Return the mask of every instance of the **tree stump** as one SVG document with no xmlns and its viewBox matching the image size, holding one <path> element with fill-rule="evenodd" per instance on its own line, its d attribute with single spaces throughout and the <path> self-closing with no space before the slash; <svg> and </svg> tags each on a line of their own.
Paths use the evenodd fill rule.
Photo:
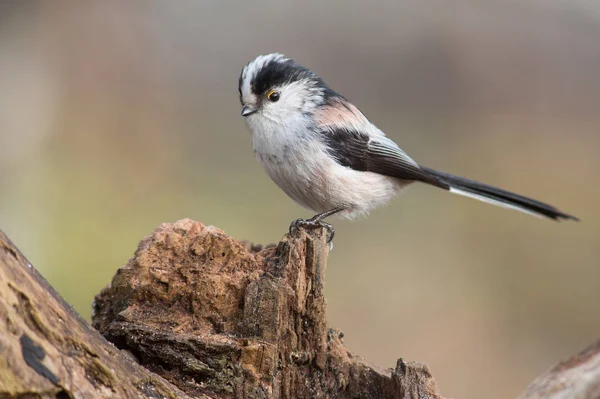
<svg viewBox="0 0 600 399">
<path fill-rule="evenodd" d="M 144 366 L 168 380 L 190 395 L 204 394 L 221 398 L 440 398 L 435 384 L 426 366 L 399 361 L 394 370 L 377 370 L 346 350 L 343 345 L 341 332 L 327 327 L 324 291 L 325 272 L 329 250 L 321 230 L 310 235 L 301 229 L 293 236 L 287 236 L 278 244 L 263 249 L 233 239 L 218 229 L 186 219 L 173 224 L 164 224 L 140 244 L 133 258 L 117 274 L 110 285 L 96 297 L 93 324 L 108 340 L 134 354 Z"/>
<path fill-rule="evenodd" d="M 329 249 L 322 230 L 307 232 L 300 230 L 284 237 L 278 245 L 262 247 L 234 240 L 218 229 L 189 220 L 182 220 L 172 224 L 163 224 L 141 242 L 133 258 L 117 272 L 112 281 L 96 298 L 94 305 L 93 329 L 52 289 L 4 234 L 0 233 L 0 398 L 185 398 L 221 399 L 230 398 L 357 398 L 373 399 L 403 398 L 442 398 L 427 366 L 399 359 L 394 369 L 378 369 L 345 350 L 341 331 L 327 328 L 324 279 Z M 522 398 L 553 397 L 598 398 L 600 362 L 597 345 L 535 380 Z"/>
</svg>

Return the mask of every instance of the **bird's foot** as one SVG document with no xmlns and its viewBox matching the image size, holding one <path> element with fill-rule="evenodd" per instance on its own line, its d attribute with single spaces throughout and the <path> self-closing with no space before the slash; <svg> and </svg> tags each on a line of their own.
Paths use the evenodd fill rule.
<svg viewBox="0 0 600 399">
<path fill-rule="evenodd" d="M 333 240 L 335 233 L 334 227 L 330 224 L 323 221 L 316 216 L 310 219 L 298 219 L 291 223 L 289 230 L 290 234 L 292 234 L 299 228 L 309 229 L 324 228 L 327 230 L 326 243 L 330 244 L 329 245 L 331 250 L 333 246 Z"/>
</svg>

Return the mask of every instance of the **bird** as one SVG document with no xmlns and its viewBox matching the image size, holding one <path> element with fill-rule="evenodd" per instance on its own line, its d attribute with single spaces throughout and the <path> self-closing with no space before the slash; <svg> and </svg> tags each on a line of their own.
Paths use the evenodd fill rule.
<svg viewBox="0 0 600 399">
<path fill-rule="evenodd" d="M 405 188 L 415 182 L 424 183 L 453 193 L 539 217 L 558 221 L 579 219 L 545 203 L 496 187 L 420 165 L 374 124 L 350 101 L 326 84 L 319 75 L 280 52 L 258 56 L 244 66 L 239 77 L 238 88 L 242 108 L 241 113 L 250 131 L 255 155 L 269 176 L 290 198 L 303 207 L 316 213 L 311 219 L 295 219 L 289 229 L 323 227 L 328 230 L 327 241 L 332 242 L 335 231 L 332 225 L 323 220 L 329 217 L 352 219 L 367 215 L 374 209 L 385 204 Z"/>
</svg>

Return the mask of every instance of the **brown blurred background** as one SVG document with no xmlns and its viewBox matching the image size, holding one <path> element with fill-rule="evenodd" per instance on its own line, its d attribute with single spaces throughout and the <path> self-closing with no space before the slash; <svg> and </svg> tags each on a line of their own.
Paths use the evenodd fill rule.
<svg viewBox="0 0 600 399">
<path fill-rule="evenodd" d="M 582 223 L 554 223 L 486 205 L 423 186 L 413 187 L 401 198 L 362 221 L 336 221 L 337 234 L 328 269 L 327 291 L 330 324 L 343 330 L 348 348 L 381 366 L 394 366 L 397 357 L 427 362 L 445 395 L 459 399 L 516 397 L 536 375 L 600 337 L 600 188 L 598 184 L 600 169 L 600 4 L 596 1 L 417 0 L 401 2 L 321 1 L 113 1 L 1 2 L 0 15 L 0 225 L 65 298 L 89 319 L 93 297 L 131 256 L 139 240 L 161 223 L 187 217 L 220 227 L 234 237 L 264 243 L 275 242 L 286 232 L 289 221 L 310 214 L 293 203 L 270 181 L 253 157 L 250 136 L 239 113 L 237 81 L 241 66 L 260 53 L 283 52 L 316 71 L 351 100 L 421 164 L 481 180 L 546 201 L 582 218 Z"/>
</svg>

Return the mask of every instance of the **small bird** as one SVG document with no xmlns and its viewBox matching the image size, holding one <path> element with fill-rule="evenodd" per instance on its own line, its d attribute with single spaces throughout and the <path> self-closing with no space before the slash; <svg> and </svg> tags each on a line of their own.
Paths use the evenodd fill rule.
<svg viewBox="0 0 600 399">
<path fill-rule="evenodd" d="M 367 214 L 375 208 L 386 203 L 403 188 L 414 182 L 425 183 L 454 193 L 536 216 L 557 220 L 566 219 L 579 220 L 550 205 L 476 181 L 442 172 L 419 165 L 370 121 L 360 110 L 344 97 L 329 87 L 318 75 L 282 54 L 274 53 L 259 56 L 244 66 L 239 79 L 239 93 L 242 106 L 241 114 L 245 119 L 251 133 L 255 155 L 271 178 L 289 197 L 302 206 L 317 213 L 312 219 L 298 219 L 289 227 L 325 227 L 329 230 L 328 241 L 333 240 L 334 228 L 323 219 L 334 215 L 350 219 Z"/>
</svg>

